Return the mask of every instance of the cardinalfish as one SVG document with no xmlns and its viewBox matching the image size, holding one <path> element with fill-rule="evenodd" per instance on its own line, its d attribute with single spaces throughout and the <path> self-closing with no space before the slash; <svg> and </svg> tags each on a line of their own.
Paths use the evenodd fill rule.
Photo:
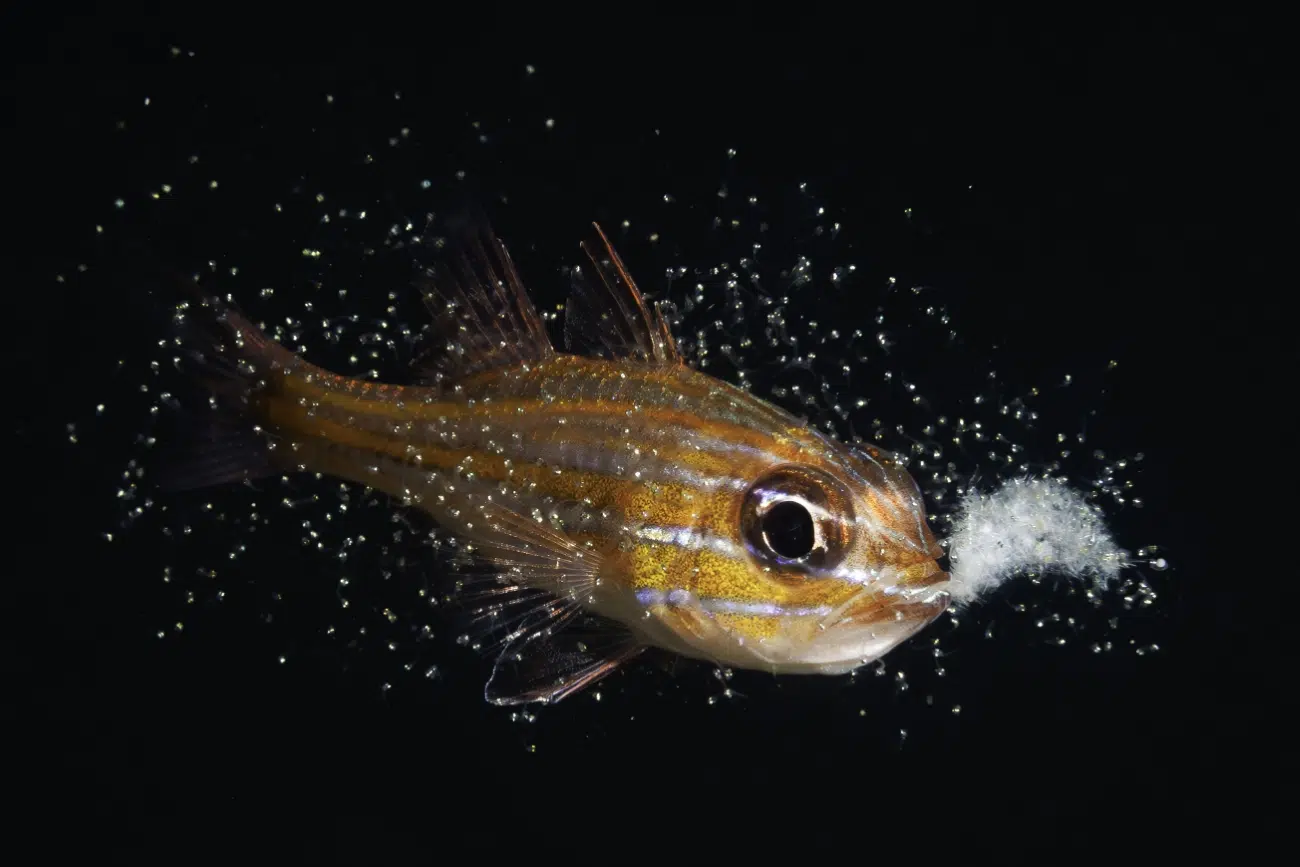
<svg viewBox="0 0 1300 867">
<path fill-rule="evenodd" d="M 202 461 L 171 481 L 177 489 L 290 472 L 320 473 L 372 487 L 426 513 L 484 568 L 473 584 L 473 620 L 496 635 L 497 658 L 485 697 L 498 704 L 556 701 L 578 692 L 651 646 L 728 667 L 787 673 L 842 674 L 877 659 L 933 621 L 949 605 L 949 576 L 937 562 L 944 554 L 927 524 L 919 488 L 896 456 L 872 445 L 842 443 L 740 388 L 690 368 L 678 350 L 664 306 L 647 302 L 598 225 L 596 242 L 582 245 L 590 266 L 575 269 L 564 321 L 565 353 L 555 350 L 504 245 L 485 229 L 457 246 L 451 261 L 422 270 L 418 284 L 434 316 L 438 350 L 418 360 L 415 385 L 380 384 L 330 373 L 269 339 L 228 300 L 205 296 L 177 310 L 216 412 Z"/>
</svg>

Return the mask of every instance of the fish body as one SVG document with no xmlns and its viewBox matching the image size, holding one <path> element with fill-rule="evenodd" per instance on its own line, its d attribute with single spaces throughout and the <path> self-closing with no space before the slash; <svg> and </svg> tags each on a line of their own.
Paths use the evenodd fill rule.
<svg viewBox="0 0 1300 867">
<path fill-rule="evenodd" d="M 487 698 L 500 703 L 559 700 L 603 676 L 648 645 L 729 666 L 783 673 L 844 673 L 878 658 L 943 612 L 948 602 L 947 575 L 936 562 L 942 553 L 926 523 L 919 489 L 896 457 L 871 445 L 843 445 L 747 391 L 694 370 L 681 360 L 662 311 L 645 302 L 602 232 L 565 312 L 568 355 L 554 350 L 502 244 L 489 235 L 466 248 L 457 268 L 431 269 L 422 284 L 446 346 L 424 366 L 426 385 L 383 385 L 331 374 L 272 342 L 231 306 L 207 299 L 230 340 L 208 349 L 208 359 L 236 357 L 238 372 L 212 387 L 256 426 L 268 467 L 326 474 L 373 487 L 426 512 L 486 566 L 472 593 L 479 622 L 505 635 Z"/>
</svg>

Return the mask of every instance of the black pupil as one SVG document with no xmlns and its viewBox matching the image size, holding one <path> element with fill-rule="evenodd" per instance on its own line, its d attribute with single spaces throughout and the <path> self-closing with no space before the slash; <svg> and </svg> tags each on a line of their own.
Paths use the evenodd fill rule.
<svg viewBox="0 0 1300 867">
<path fill-rule="evenodd" d="M 807 508 L 795 501 L 787 500 L 774 505 L 762 516 L 761 525 L 765 540 L 772 551 L 780 557 L 793 560 L 804 557 L 812 551 L 815 539 L 813 519 Z"/>
</svg>

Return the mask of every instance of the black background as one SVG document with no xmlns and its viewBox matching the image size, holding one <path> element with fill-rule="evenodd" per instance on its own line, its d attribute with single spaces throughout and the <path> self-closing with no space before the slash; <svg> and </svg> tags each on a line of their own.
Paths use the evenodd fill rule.
<svg viewBox="0 0 1300 867">
<path fill-rule="evenodd" d="M 1295 199 L 1283 120 L 1296 80 L 1265 23 L 1240 20 L 1006 21 L 919 15 L 907 20 L 811 12 L 780 18 L 737 8 L 702 18 L 637 5 L 568 16 L 355 10 L 347 20 L 284 22 L 232 12 L 186 23 L 117 12 L 8 12 L 17 84 L 9 163 L 21 280 L 7 288 L 15 442 L 9 508 L 32 524 L 9 541 L 15 588 L 7 612 L 17 672 L 10 782 L 41 847 L 197 861 L 218 851 L 301 860 L 453 860 L 557 849 L 576 861 L 778 857 L 1069 861 L 1093 850 L 1117 858 L 1260 846 L 1296 769 L 1289 742 L 1269 736 L 1290 715 L 1286 681 L 1272 679 L 1280 637 L 1264 615 L 1286 602 L 1284 520 L 1253 487 L 1276 491 L 1289 458 L 1272 378 L 1291 350 L 1267 334 L 1283 320 L 1285 281 L 1263 276 L 1265 256 L 1289 246 Z M 284 639 L 234 622 L 160 650 L 151 633 L 165 604 L 130 583 L 137 562 L 97 539 L 108 518 L 117 456 L 64 448 L 63 424 L 104 395 L 103 361 L 130 339 L 138 307 L 56 288 L 50 276 L 88 258 L 119 262 L 124 252 L 83 236 L 120 190 L 141 190 L 192 146 L 233 161 L 283 132 L 285 143 L 243 177 L 252 186 L 281 169 L 328 177 L 331 163 L 393 133 L 413 104 L 454 131 L 432 164 L 473 163 L 475 183 L 515 196 L 501 233 L 526 231 L 536 248 L 571 246 L 586 222 L 650 189 L 711 190 L 726 147 L 741 149 L 746 183 L 773 194 L 801 180 L 886 211 L 912 207 L 919 222 L 886 238 L 900 267 L 949 293 L 971 330 L 1001 343 L 1013 365 L 1048 372 L 1098 353 L 1124 358 L 1124 378 L 1107 409 L 1115 438 L 1149 453 L 1145 495 L 1176 569 L 1174 591 L 1162 599 L 1164 653 L 1152 660 L 1074 665 L 1011 657 L 978 685 L 980 711 L 919 732 L 900 750 L 825 721 L 837 698 L 808 687 L 725 711 L 631 702 L 636 728 L 577 713 L 567 724 L 591 730 L 537 736 L 538 750 L 474 696 L 481 669 L 459 674 L 438 698 L 380 696 L 375 675 L 344 673 L 326 657 L 286 671 L 272 662 Z M 489 157 L 467 156 L 466 113 L 534 128 L 556 116 L 556 136 L 511 138 Z M 308 133 L 322 92 L 339 94 L 347 117 L 315 140 Z M 206 233 L 245 217 L 214 208 L 187 218 Z M 197 53 L 184 67 L 166 55 L 173 43 Z M 651 147 L 647 129 L 675 133 Z M 129 136 L 112 124 L 133 111 Z M 159 109 L 135 110 L 145 94 Z"/>
</svg>

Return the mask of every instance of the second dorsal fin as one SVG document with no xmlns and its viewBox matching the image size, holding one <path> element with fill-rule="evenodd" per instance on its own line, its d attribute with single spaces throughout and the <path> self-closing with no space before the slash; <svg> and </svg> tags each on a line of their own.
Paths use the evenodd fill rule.
<svg viewBox="0 0 1300 867">
<path fill-rule="evenodd" d="M 610 359 L 627 359 L 656 364 L 680 364 L 682 360 L 660 305 L 648 305 L 623 263 L 598 224 L 593 224 L 601 246 L 584 242 L 582 246 L 591 266 L 574 268 L 572 291 L 565 313 L 565 343 L 570 352 Z"/>
<path fill-rule="evenodd" d="M 544 326 L 519 277 L 506 248 L 484 223 L 474 223 L 449 240 L 443 256 L 435 263 L 423 268 L 417 284 L 434 319 L 437 343 L 416 363 L 422 380 L 428 382 L 461 377 L 495 367 L 537 362 L 555 355 Z"/>
</svg>

